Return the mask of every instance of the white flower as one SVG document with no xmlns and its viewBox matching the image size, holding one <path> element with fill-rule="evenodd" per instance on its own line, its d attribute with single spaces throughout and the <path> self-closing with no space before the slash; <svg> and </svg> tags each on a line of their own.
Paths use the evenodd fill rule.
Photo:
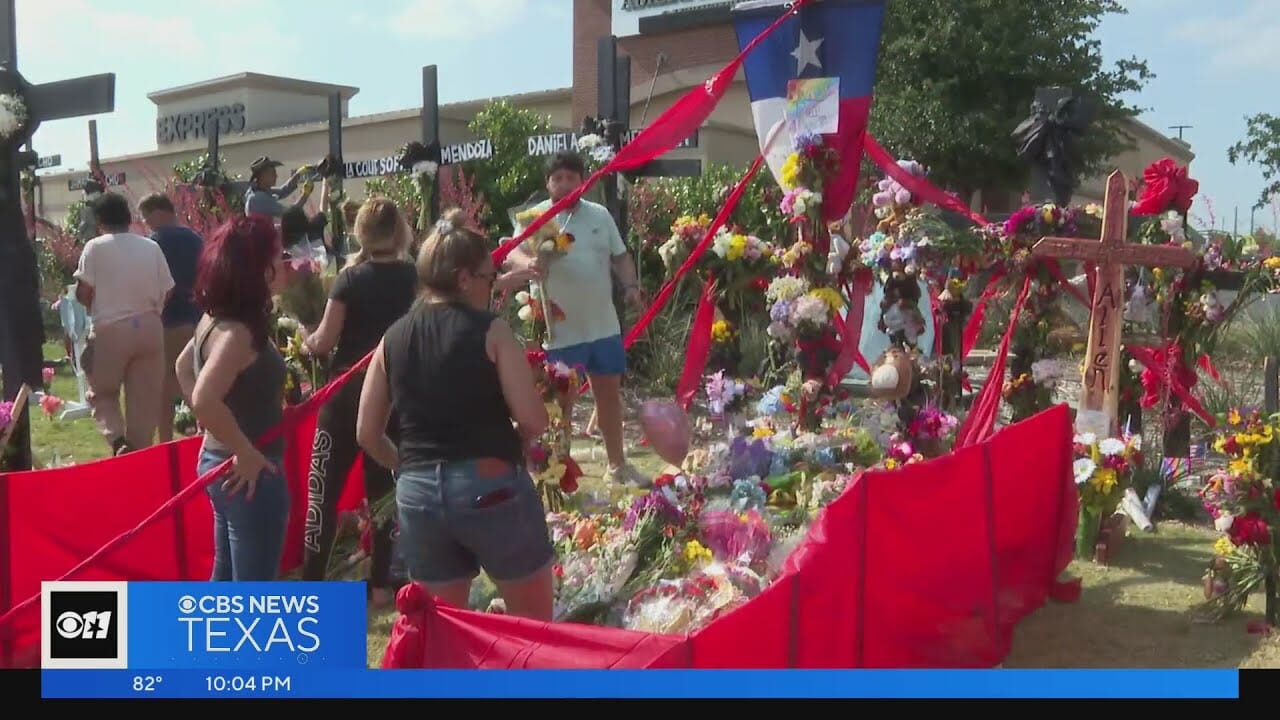
<svg viewBox="0 0 1280 720">
<path fill-rule="evenodd" d="M 781 301 L 788 301 L 796 299 L 809 292 L 809 284 L 805 279 L 789 276 L 783 276 L 773 279 L 766 291 L 766 298 L 771 304 Z"/>
<path fill-rule="evenodd" d="M 1113 438 L 1106 438 L 1101 441 L 1098 447 L 1100 452 L 1105 456 L 1113 456 L 1122 454 L 1125 449 L 1125 443 L 1119 439 Z"/>
<path fill-rule="evenodd" d="M 1234 519 L 1233 515 L 1229 513 L 1224 513 L 1215 518 L 1214 526 L 1217 531 L 1225 533 L 1229 531 L 1233 525 Z"/>
<path fill-rule="evenodd" d="M 1033 380 L 1034 384 L 1045 386 L 1051 386 L 1057 382 L 1062 376 L 1060 364 L 1052 360 L 1041 360 L 1034 363 L 1031 368 Z"/>
<path fill-rule="evenodd" d="M 0 94 L 0 139 L 7 139 L 12 137 L 20 131 L 27 121 L 27 109 L 21 98 L 8 94 Z"/>
<path fill-rule="evenodd" d="M 411 171 L 415 177 L 425 176 L 434 178 L 438 170 L 438 163 L 427 160 L 425 161 L 420 161 L 414 164 Z"/>
<path fill-rule="evenodd" d="M 1143 441 L 1141 435 L 1132 435 L 1127 438 L 1129 444 L 1134 451 L 1141 451 Z"/>
<path fill-rule="evenodd" d="M 1082 485 L 1090 480 L 1097 468 L 1096 464 L 1090 458 L 1079 458 L 1073 464 L 1073 474 L 1077 485 Z"/>
<path fill-rule="evenodd" d="M 1134 359 L 1130 359 L 1129 364 L 1129 369 L 1131 373 L 1137 374 L 1141 373 L 1143 369 L 1142 364 L 1138 360 Z"/>
<path fill-rule="evenodd" d="M 287 316 L 282 316 L 278 319 L 277 324 L 279 329 L 287 331 L 294 331 L 298 329 L 299 325 L 298 321 L 291 317 Z"/>
<path fill-rule="evenodd" d="M 598 134 L 591 133 L 577 138 L 577 149 L 582 152 L 588 152 L 595 149 L 604 143 L 604 139 Z"/>
<path fill-rule="evenodd" d="M 1097 443 L 1097 438 L 1095 434 L 1090 432 L 1076 435 L 1073 441 L 1076 444 L 1088 446 L 1092 446 Z"/>
<path fill-rule="evenodd" d="M 717 234 L 713 241 L 712 250 L 718 257 L 722 258 L 726 257 L 732 237 L 731 233 L 722 228 Z"/>
<path fill-rule="evenodd" d="M 516 293 L 515 298 L 516 301 L 521 304 L 528 304 L 531 299 L 530 292 L 522 290 Z"/>
<path fill-rule="evenodd" d="M 516 314 L 521 321 L 530 322 L 534 319 L 534 312 L 531 305 L 526 304 L 520 307 Z"/>
</svg>

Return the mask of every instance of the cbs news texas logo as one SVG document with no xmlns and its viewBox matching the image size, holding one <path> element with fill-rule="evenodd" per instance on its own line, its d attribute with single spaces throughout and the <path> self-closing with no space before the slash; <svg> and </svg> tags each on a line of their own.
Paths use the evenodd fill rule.
<svg viewBox="0 0 1280 720">
<path fill-rule="evenodd" d="M 41 640 L 42 650 L 41 667 L 45 669 L 127 669 L 127 582 L 43 582 L 41 590 Z"/>
</svg>

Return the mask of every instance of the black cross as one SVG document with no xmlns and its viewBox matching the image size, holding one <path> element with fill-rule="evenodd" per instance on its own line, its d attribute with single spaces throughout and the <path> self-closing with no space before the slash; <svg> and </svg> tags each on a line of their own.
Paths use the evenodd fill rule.
<svg viewBox="0 0 1280 720">
<path fill-rule="evenodd" d="M 0 362 L 3 366 L 3 398 L 14 399 L 24 383 L 38 389 L 42 383 L 42 346 L 44 339 L 36 254 L 23 218 L 19 171 L 26 160 L 20 150 L 42 122 L 114 111 L 115 74 L 103 74 L 37 85 L 30 84 L 18 71 L 15 0 L 0 0 L 0 92 L 20 98 L 27 108 L 27 122 L 14 136 L 0 140 L 0 316 Z M 31 468 L 29 413 L 25 408 L 11 442 L 16 445 L 9 465 L 18 468 Z"/>
</svg>

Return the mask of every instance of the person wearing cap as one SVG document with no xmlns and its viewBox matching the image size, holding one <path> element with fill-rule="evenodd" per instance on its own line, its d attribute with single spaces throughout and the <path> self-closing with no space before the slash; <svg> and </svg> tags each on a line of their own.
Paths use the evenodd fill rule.
<svg viewBox="0 0 1280 720">
<path fill-rule="evenodd" d="M 250 186 L 245 198 L 245 215 L 262 214 L 279 220 L 287 208 L 281 201 L 294 193 L 298 184 L 311 169 L 310 165 L 299 168 L 283 186 L 275 187 L 278 177 L 276 169 L 284 164 L 265 156 L 257 159 L 250 165 Z M 304 206 L 311 195 L 312 187 L 309 182 L 304 184 L 302 194 L 295 206 Z"/>
</svg>

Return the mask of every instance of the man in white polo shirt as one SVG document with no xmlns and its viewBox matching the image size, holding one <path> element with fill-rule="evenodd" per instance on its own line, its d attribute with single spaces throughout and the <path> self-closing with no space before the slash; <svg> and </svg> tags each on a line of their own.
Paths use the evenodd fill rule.
<svg viewBox="0 0 1280 720">
<path fill-rule="evenodd" d="M 99 234 L 84 246 L 75 275 L 77 300 L 89 310 L 94 325 L 82 361 L 90 388 L 87 398 L 100 430 L 116 455 L 152 445 L 162 412 L 165 356 L 162 310 L 174 284 L 163 250 L 151 239 L 130 232 L 132 217 L 128 201 L 117 193 L 106 193 L 94 202 L 93 211 Z M 121 413 L 120 392 L 125 394 L 125 412 Z"/>
<path fill-rule="evenodd" d="M 562 362 L 587 374 L 595 402 L 598 425 L 605 442 L 609 465 L 605 481 L 642 485 L 652 483 L 625 460 L 621 382 L 626 369 L 626 358 L 617 311 L 613 302 L 613 276 L 617 276 L 628 304 L 640 310 L 644 307 L 633 262 L 610 213 L 604 206 L 583 199 L 555 218 L 562 231 L 575 236 L 569 252 L 543 268 L 537 266 L 537 259 L 520 247 L 509 255 L 509 270 L 530 270 L 545 276 L 548 297 L 564 314 L 564 319 L 555 319 L 547 349 L 548 359 Z M 550 199 L 534 207 L 543 211 L 581 185 L 586 175 L 585 162 L 576 153 L 560 153 L 550 161 L 545 176 Z"/>
</svg>

